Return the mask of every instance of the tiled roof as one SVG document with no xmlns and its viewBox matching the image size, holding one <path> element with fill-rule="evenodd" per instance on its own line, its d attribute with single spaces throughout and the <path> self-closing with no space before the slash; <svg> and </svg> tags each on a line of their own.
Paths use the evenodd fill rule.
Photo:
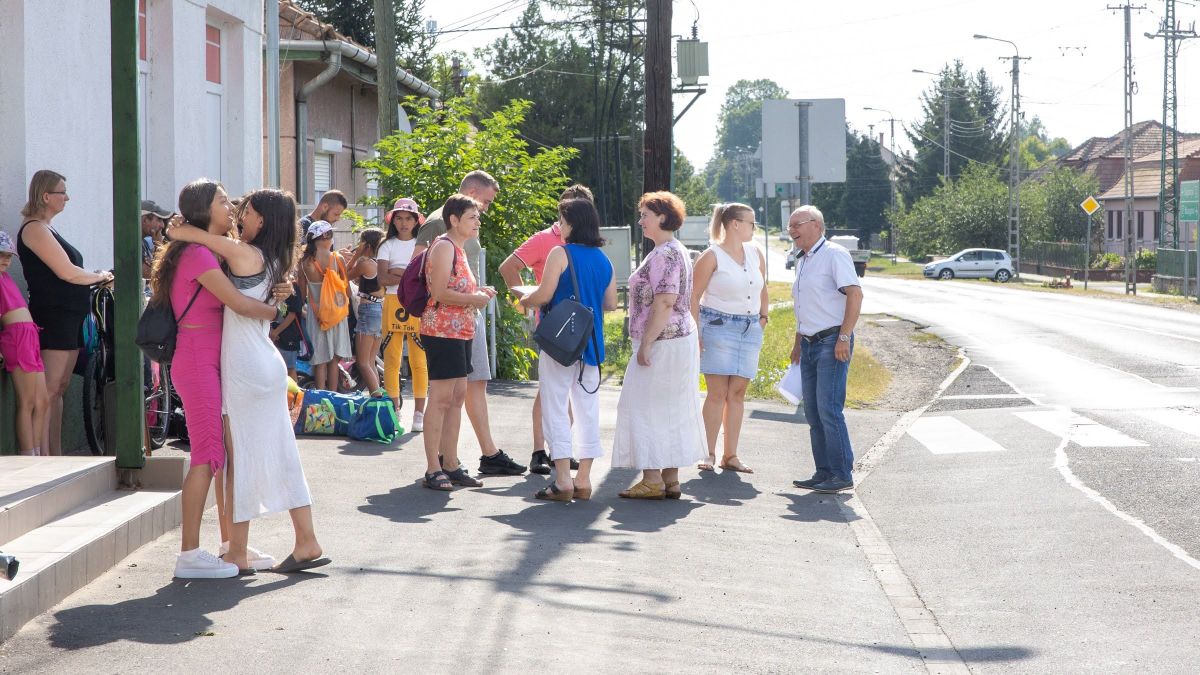
<svg viewBox="0 0 1200 675">
<path fill-rule="evenodd" d="M 290 0 L 279 0 L 279 12 L 281 28 L 281 39 L 323 39 L 343 41 L 360 47 L 366 51 L 373 51 L 338 32 L 333 25 L 322 21 L 314 14 L 300 8 Z"/>
<path fill-rule="evenodd" d="M 1157 198 L 1160 190 L 1160 171 L 1158 166 L 1151 167 L 1143 166 L 1133 168 L 1133 197 L 1138 198 L 1150 197 Z M 1125 195 L 1125 178 L 1122 174 L 1113 186 L 1099 197 L 1100 200 L 1123 199 Z"/>
</svg>

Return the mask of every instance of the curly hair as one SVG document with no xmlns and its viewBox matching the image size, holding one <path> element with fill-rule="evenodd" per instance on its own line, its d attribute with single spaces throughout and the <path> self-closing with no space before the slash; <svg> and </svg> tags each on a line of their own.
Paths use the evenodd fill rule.
<svg viewBox="0 0 1200 675">
<path fill-rule="evenodd" d="M 683 202 L 679 197 L 668 191 L 658 191 L 643 194 L 638 203 L 638 209 L 645 208 L 658 215 L 664 216 L 665 219 L 661 227 L 664 231 L 676 231 L 680 229 L 686 216 L 686 208 Z"/>
</svg>

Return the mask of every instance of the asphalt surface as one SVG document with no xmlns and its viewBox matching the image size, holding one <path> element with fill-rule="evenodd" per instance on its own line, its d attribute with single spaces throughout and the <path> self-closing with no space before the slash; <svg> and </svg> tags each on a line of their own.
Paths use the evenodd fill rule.
<svg viewBox="0 0 1200 675">
<path fill-rule="evenodd" d="M 798 492 L 789 483 L 812 472 L 804 418 L 781 404 L 752 404 L 739 453 L 757 474 L 683 472 L 683 501 L 640 502 L 617 499 L 616 492 L 634 481 L 633 474 L 598 461 L 593 501 L 564 504 L 533 501 L 531 494 L 546 481 L 541 477 L 485 478 L 485 487 L 438 494 L 417 484 L 424 467 L 419 436 L 408 435 L 396 448 L 321 438 L 300 443 L 320 539 L 333 564 L 314 573 L 287 577 L 264 573 L 233 581 L 184 582 L 171 580 L 179 533 L 167 534 L 30 624 L 0 648 L 0 671 L 29 673 L 100 672 L 197 672 L 213 668 L 241 672 L 525 672 L 548 669 L 581 672 L 926 672 L 853 534 L 839 498 Z M 527 459 L 531 385 L 494 385 L 490 399 L 495 436 L 516 458 Z M 896 411 L 850 411 L 854 444 L 867 448 L 900 418 Z M 273 516 L 251 526 L 251 543 L 282 558 L 291 548 L 287 517 Z M 612 434 L 618 390 L 604 388 L 603 435 L 608 446 Z M 215 510 L 208 511 L 203 544 L 216 548 Z M 464 422 L 463 456 L 478 457 L 478 445 Z"/>
<path fill-rule="evenodd" d="M 912 319 L 963 350 L 973 364 L 916 420 L 858 492 L 946 635 L 958 647 L 989 640 L 1026 654 L 1019 660 L 1006 651 L 962 653 L 974 672 L 1057 672 L 1096 671 L 1196 672 L 1200 659 L 1200 521 L 1195 506 L 1200 490 L 1200 315 L 1152 306 L 1030 292 L 989 283 L 952 283 L 867 276 L 864 311 Z"/>
</svg>

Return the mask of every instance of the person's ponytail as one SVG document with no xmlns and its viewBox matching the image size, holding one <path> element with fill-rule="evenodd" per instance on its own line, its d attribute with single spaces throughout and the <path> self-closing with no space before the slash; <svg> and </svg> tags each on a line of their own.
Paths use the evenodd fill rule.
<svg viewBox="0 0 1200 675">
<path fill-rule="evenodd" d="M 716 243 L 722 240 L 724 236 L 724 219 L 728 204 L 721 203 L 714 206 L 712 218 L 710 224 L 710 242 Z"/>
</svg>

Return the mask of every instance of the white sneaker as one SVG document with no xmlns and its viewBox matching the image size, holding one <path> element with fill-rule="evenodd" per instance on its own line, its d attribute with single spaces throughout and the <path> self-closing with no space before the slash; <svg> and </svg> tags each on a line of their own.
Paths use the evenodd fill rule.
<svg viewBox="0 0 1200 675">
<path fill-rule="evenodd" d="M 419 411 L 415 411 L 413 415 L 413 419 L 411 431 L 416 432 L 423 432 L 423 421 L 424 413 Z"/>
<path fill-rule="evenodd" d="M 198 548 L 188 551 L 182 552 L 178 555 L 174 574 L 175 578 L 188 579 L 217 579 L 232 578 L 238 576 L 239 570 L 236 565 L 224 562 L 205 550 Z"/>
<path fill-rule="evenodd" d="M 251 546 L 247 546 L 247 561 L 250 568 L 259 571 L 264 571 L 276 566 L 277 561 L 274 557 Z M 223 559 L 227 554 L 229 550 L 229 542 L 223 542 L 219 549 L 219 556 Z"/>
</svg>

